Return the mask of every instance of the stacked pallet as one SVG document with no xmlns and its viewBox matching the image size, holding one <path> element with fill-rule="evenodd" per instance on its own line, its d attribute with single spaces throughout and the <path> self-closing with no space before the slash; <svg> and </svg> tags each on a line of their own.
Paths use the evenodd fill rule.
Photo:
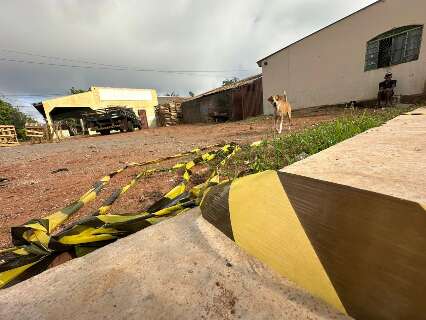
<svg viewBox="0 0 426 320">
<path fill-rule="evenodd" d="M 156 106 L 156 114 L 158 126 L 173 126 L 178 124 L 182 122 L 183 119 L 182 106 L 180 102 L 170 102 Z"/>
<path fill-rule="evenodd" d="M 15 146 L 19 144 L 16 133 L 15 126 L 11 125 L 0 125 L 0 147 Z"/>
<path fill-rule="evenodd" d="M 25 126 L 26 136 L 31 139 L 32 142 L 40 142 L 40 143 L 47 138 L 47 136 L 46 127 L 38 124 L 26 124 Z"/>
</svg>

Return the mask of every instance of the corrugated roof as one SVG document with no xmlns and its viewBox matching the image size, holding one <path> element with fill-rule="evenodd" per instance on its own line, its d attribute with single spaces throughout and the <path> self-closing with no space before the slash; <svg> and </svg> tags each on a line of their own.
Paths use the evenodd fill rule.
<svg viewBox="0 0 426 320">
<path fill-rule="evenodd" d="M 171 96 L 159 96 L 157 97 L 158 103 L 159 105 L 171 102 L 179 102 L 181 103 L 187 100 L 191 99 L 191 97 L 172 96 Z"/>
<path fill-rule="evenodd" d="M 259 74 L 246 78 L 238 81 L 234 83 L 216 88 L 206 92 L 198 95 L 187 100 L 185 101 L 189 101 L 193 100 L 210 95 L 229 90 L 237 88 L 251 83 L 261 78 L 262 78 L 262 74 Z"/>
<path fill-rule="evenodd" d="M 270 57 L 294 45 L 295 44 L 300 42 L 324 30 L 348 18 L 377 4 L 381 2 L 384 2 L 384 0 L 377 0 L 377 1 L 346 16 L 322 28 L 298 40 L 292 43 L 281 49 L 280 49 L 273 53 L 257 61 L 258 66 L 261 67 L 261 62 Z"/>
</svg>

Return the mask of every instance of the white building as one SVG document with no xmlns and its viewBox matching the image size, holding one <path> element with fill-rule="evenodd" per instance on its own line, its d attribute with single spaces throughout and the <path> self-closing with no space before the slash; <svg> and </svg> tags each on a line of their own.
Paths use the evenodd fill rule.
<svg viewBox="0 0 426 320">
<path fill-rule="evenodd" d="M 387 71 L 391 71 L 397 83 L 396 93 L 404 98 L 420 96 L 426 92 L 426 52 L 423 44 L 426 39 L 423 31 L 426 20 L 426 0 L 380 0 L 258 61 L 263 73 L 263 98 L 264 114 L 272 113 L 272 107 L 266 99 L 272 95 L 279 94 L 286 90 L 294 109 L 345 103 L 352 101 L 364 101 L 376 99 L 379 84 Z"/>
</svg>

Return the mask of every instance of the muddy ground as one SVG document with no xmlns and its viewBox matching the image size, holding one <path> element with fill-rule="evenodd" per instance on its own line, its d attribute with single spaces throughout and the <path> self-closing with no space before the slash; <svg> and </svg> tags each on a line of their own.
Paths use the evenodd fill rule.
<svg viewBox="0 0 426 320">
<path fill-rule="evenodd" d="M 9 180 L 0 184 L 0 249 L 10 245 L 10 226 L 21 224 L 32 218 L 42 217 L 60 208 L 77 199 L 90 188 L 93 183 L 103 176 L 129 162 L 141 162 L 190 150 L 197 147 L 223 142 L 248 143 L 273 136 L 271 117 L 259 117 L 239 122 L 218 124 L 197 124 L 158 128 L 106 136 L 75 137 L 64 140 L 58 143 L 34 144 L 23 144 L 16 147 L 0 149 L 0 177 Z M 123 214 L 141 211 L 160 197 L 177 183 L 178 177 L 170 173 L 163 173 L 143 180 L 115 203 L 111 212 Z M 297 131 L 325 121 L 330 121 L 348 110 L 335 109 L 325 109 L 308 114 L 295 115 L 291 131 Z M 98 199 L 85 207 L 76 215 L 75 219 L 93 212 L 113 189 L 125 185 L 141 168 L 132 168 L 113 178 L 109 186 L 103 191 Z M 288 134 L 287 127 L 283 134 Z"/>
</svg>

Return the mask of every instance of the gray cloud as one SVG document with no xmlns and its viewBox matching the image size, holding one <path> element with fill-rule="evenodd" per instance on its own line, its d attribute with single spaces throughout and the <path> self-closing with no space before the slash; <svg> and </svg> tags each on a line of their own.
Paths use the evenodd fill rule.
<svg viewBox="0 0 426 320">
<path fill-rule="evenodd" d="M 261 71 L 255 63 L 258 59 L 374 1 L 366 0 L 353 2 L 337 0 L 308 0 L 304 1 L 258 0 L 175 0 L 171 1 L 115 0 L 2 0 L 0 15 L 0 48 L 12 49 L 44 55 L 91 61 L 104 64 L 122 65 L 155 69 L 192 70 L 229 70 L 244 69 L 248 71 L 230 72 L 218 74 L 182 75 L 148 72 L 120 71 L 57 67 L 0 61 L 0 94 L 6 94 L 17 103 L 30 102 L 41 98 L 9 96 L 13 94 L 42 94 L 63 93 L 72 86 L 85 89 L 92 85 L 105 86 L 155 88 L 161 94 L 174 90 L 185 96 L 189 90 L 198 93 L 219 85 L 223 79 L 231 76 L 244 77 Z M 27 60 L 61 64 L 77 64 L 81 63 L 49 59 L 0 51 L 0 58 Z"/>
</svg>

